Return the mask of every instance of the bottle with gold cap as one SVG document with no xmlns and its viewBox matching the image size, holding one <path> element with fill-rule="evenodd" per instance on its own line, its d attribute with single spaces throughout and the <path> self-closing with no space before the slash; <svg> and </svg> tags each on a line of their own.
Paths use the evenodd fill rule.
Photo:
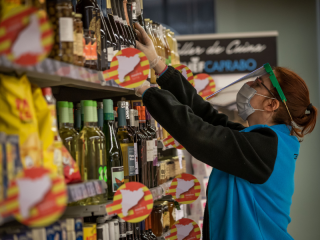
<svg viewBox="0 0 320 240">
<path fill-rule="evenodd" d="M 151 22 L 150 19 L 144 19 L 145 24 L 145 28 L 147 33 L 149 37 L 152 41 L 158 55 L 159 57 L 161 53 L 160 54 L 159 48 L 157 44 L 157 42 L 152 32 L 152 27 L 150 23 Z M 151 69 L 150 74 L 150 82 L 154 84 L 156 84 L 156 77 L 154 69 Z"/>
<path fill-rule="evenodd" d="M 166 65 L 171 66 L 171 51 L 170 47 L 166 38 L 165 29 L 166 31 L 165 27 L 163 27 L 160 23 L 159 28 L 159 34 L 162 41 L 164 45 L 165 49 L 166 63 L 165 61 Z"/>
<path fill-rule="evenodd" d="M 171 52 L 171 64 L 174 65 L 175 63 L 175 54 L 173 46 L 173 39 L 170 33 L 170 29 L 166 29 L 165 32 L 166 38 L 170 48 Z"/>
<path fill-rule="evenodd" d="M 166 61 L 166 57 L 165 48 L 163 42 L 161 40 L 159 33 L 159 27 L 158 23 L 152 22 L 152 31 L 155 38 L 157 42 L 157 46 L 159 50 L 159 52 L 158 56 L 160 56 L 162 61 L 165 63 Z"/>
<path fill-rule="evenodd" d="M 105 141 L 102 137 L 100 133 L 96 130 L 94 114 L 94 105 L 93 101 L 89 100 L 83 101 L 84 115 L 84 126 L 79 135 L 78 138 L 79 153 L 80 171 L 83 181 L 90 180 L 103 180 L 107 183 L 107 167 L 105 149 Z M 108 199 L 107 192 L 106 193 L 81 201 L 81 205 L 97 204 L 101 204 L 106 203 Z"/>
</svg>

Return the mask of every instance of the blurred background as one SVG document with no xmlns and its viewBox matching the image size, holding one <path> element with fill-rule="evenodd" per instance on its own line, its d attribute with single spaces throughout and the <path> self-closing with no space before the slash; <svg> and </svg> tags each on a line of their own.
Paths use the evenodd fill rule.
<svg viewBox="0 0 320 240">
<path fill-rule="evenodd" d="M 277 62 L 279 66 L 286 67 L 296 72 L 305 80 L 309 88 L 312 104 L 319 108 L 319 67 L 320 5 L 319 0 L 309 0 L 305 1 L 293 0 L 271 0 L 267 1 L 245 0 L 144 0 L 144 10 L 145 16 L 168 26 L 174 32 L 176 36 L 190 34 L 235 33 L 270 31 L 277 31 Z M 320 206 L 320 189 L 319 185 L 320 179 L 320 149 L 318 145 L 320 141 L 320 128 L 319 123 L 313 133 L 305 138 L 301 145 L 300 154 L 296 164 L 295 183 L 295 192 L 292 200 L 291 215 L 292 221 L 289 225 L 288 231 L 294 239 L 300 240 L 305 239 L 320 239 L 320 233 L 319 229 L 320 223 Z"/>
</svg>

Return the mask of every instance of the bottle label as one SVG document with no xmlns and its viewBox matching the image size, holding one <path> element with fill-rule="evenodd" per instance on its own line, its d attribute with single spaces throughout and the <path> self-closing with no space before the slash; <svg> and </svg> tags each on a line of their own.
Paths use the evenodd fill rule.
<svg viewBox="0 0 320 240">
<path fill-rule="evenodd" d="M 132 19 L 135 20 L 137 19 L 136 7 L 136 3 L 134 1 L 132 4 Z"/>
<path fill-rule="evenodd" d="M 107 47 L 108 61 L 111 62 L 114 56 L 114 54 L 113 47 L 109 47 L 108 49 Z"/>
<path fill-rule="evenodd" d="M 115 21 L 119 22 L 119 17 L 117 15 L 113 15 L 115 20 Z"/>
<path fill-rule="evenodd" d="M 151 161 L 149 162 L 153 161 L 154 157 L 153 159 L 154 151 L 154 142 L 153 140 L 150 140 L 146 141 L 147 145 L 146 143 L 147 147 L 147 160 L 148 162 Z"/>
<path fill-rule="evenodd" d="M 114 119 L 114 114 L 112 113 L 104 113 L 104 120 L 106 120 L 113 121 Z"/>
<path fill-rule="evenodd" d="M 153 157 L 153 166 L 158 166 L 158 149 L 157 147 L 158 141 L 155 137 L 153 140 L 154 142 Z"/>
<path fill-rule="evenodd" d="M 74 41 L 73 36 L 73 19 L 68 17 L 60 17 L 59 20 L 59 27 L 60 41 L 63 42 L 72 42 Z"/>
<path fill-rule="evenodd" d="M 135 153 L 134 146 L 128 146 L 128 160 L 129 172 L 129 176 L 134 176 L 136 175 L 135 162 L 136 162 L 135 159 Z"/>
<path fill-rule="evenodd" d="M 112 191 L 115 192 L 116 192 L 121 185 L 124 184 L 124 170 L 123 166 L 119 166 L 121 167 L 113 167 L 111 168 L 112 178 Z"/>
<path fill-rule="evenodd" d="M 84 51 L 82 50 L 84 50 L 83 41 L 84 40 L 83 37 L 83 33 L 78 33 L 77 32 L 75 41 L 76 47 L 76 54 L 79 56 L 83 56 L 84 52 L 83 54 Z"/>
<path fill-rule="evenodd" d="M 113 50 L 113 56 L 115 56 L 119 50 Z"/>
<path fill-rule="evenodd" d="M 138 175 L 139 173 L 138 158 L 138 144 L 136 143 L 134 143 L 134 148 L 135 162 L 135 174 Z"/>
<path fill-rule="evenodd" d="M 107 182 L 107 166 L 99 166 L 98 173 L 99 171 L 99 180 L 103 180 L 103 181 Z M 102 159 L 102 158 L 103 157 L 99 158 Z"/>
</svg>

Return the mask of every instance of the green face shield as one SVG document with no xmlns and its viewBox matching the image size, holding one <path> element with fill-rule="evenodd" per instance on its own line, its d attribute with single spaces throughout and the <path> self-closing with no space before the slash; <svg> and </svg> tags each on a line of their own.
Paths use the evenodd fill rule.
<svg viewBox="0 0 320 240">
<path fill-rule="evenodd" d="M 221 105 L 218 103 L 222 102 L 230 96 L 233 95 L 235 96 L 242 85 L 247 82 L 256 79 L 256 78 L 264 75 L 268 75 L 270 79 L 272 84 L 276 89 L 281 99 L 281 100 L 285 105 L 289 115 L 292 121 L 293 121 L 290 113 L 286 103 L 288 101 L 287 100 L 274 73 L 269 63 L 266 63 L 261 67 L 252 72 L 224 87 L 206 98 L 211 104 L 216 105 Z"/>
</svg>

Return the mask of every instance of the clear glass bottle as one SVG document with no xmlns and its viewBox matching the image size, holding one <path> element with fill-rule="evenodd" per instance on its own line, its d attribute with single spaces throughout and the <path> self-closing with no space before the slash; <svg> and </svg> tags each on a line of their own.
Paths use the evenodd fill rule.
<svg viewBox="0 0 320 240">
<path fill-rule="evenodd" d="M 166 29 L 165 34 L 166 32 L 166 36 L 171 52 L 171 63 L 172 65 L 176 64 L 175 61 L 176 63 L 175 58 L 175 53 L 173 47 L 173 39 L 170 32 L 170 29 Z"/>
<path fill-rule="evenodd" d="M 104 120 L 103 129 L 106 139 L 106 145 L 107 167 L 107 175 L 108 179 L 107 183 L 108 187 L 108 198 L 112 201 L 114 194 L 117 190 L 124 182 L 124 176 L 123 161 L 121 153 L 121 149 L 117 140 L 114 128 L 114 124 L 113 101 L 110 99 L 104 99 L 103 102 Z"/>
<path fill-rule="evenodd" d="M 166 55 L 165 48 L 162 42 L 160 37 L 159 32 L 158 24 L 154 22 L 152 22 L 152 26 L 153 34 L 157 42 L 157 47 L 158 47 L 161 59 L 165 64 L 166 61 Z M 150 22 L 151 24 L 151 21 Z"/>
<path fill-rule="evenodd" d="M 70 128 L 69 119 L 69 105 L 67 101 L 60 101 L 58 102 L 59 120 L 59 134 L 64 145 L 71 155 L 75 161 L 77 158 L 77 133 Z"/>
<path fill-rule="evenodd" d="M 98 179 L 103 180 L 107 182 L 107 166 L 105 150 L 105 139 L 101 137 L 100 133 L 95 126 L 94 111 L 94 106 L 93 101 L 89 100 L 83 101 L 84 115 L 84 126 L 80 133 L 78 138 L 79 152 L 80 172 L 83 180 L 94 180 Z M 107 202 L 108 198 L 108 193 L 106 193 L 86 199 L 86 200 L 81 202 L 82 205 L 93 204 L 102 204 Z"/>
<path fill-rule="evenodd" d="M 170 66 L 172 65 L 171 50 L 170 46 L 168 42 L 168 40 L 166 36 L 166 28 L 161 25 L 160 26 L 160 31 L 163 33 L 161 34 L 163 39 L 165 43 L 165 47 L 167 55 L 168 56 L 166 60 L 167 60 L 166 63 L 166 65 Z M 162 27 L 162 32 L 161 30 Z"/>
<path fill-rule="evenodd" d="M 118 127 L 117 138 L 120 144 L 122 156 L 123 157 L 124 175 L 124 183 L 126 183 L 130 181 L 135 181 L 135 171 L 134 150 L 134 143 L 132 138 L 129 134 L 127 128 L 126 115 L 126 110 L 123 108 L 118 108 Z"/>
<path fill-rule="evenodd" d="M 161 49 L 157 43 L 157 41 L 154 36 L 152 31 L 152 27 L 150 23 L 150 19 L 144 19 L 145 24 L 145 28 L 147 33 L 149 37 L 152 41 L 158 55 L 159 57 L 161 54 Z M 150 72 L 149 77 L 150 75 L 150 81 L 152 84 L 156 84 L 157 83 L 156 81 L 157 77 L 153 68 L 152 70 L 151 68 Z"/>
<path fill-rule="evenodd" d="M 178 52 L 178 47 L 176 38 L 174 38 L 174 32 L 170 32 L 171 35 L 173 39 L 173 46 L 175 54 L 176 62 L 176 64 L 180 64 L 180 56 Z"/>
</svg>

